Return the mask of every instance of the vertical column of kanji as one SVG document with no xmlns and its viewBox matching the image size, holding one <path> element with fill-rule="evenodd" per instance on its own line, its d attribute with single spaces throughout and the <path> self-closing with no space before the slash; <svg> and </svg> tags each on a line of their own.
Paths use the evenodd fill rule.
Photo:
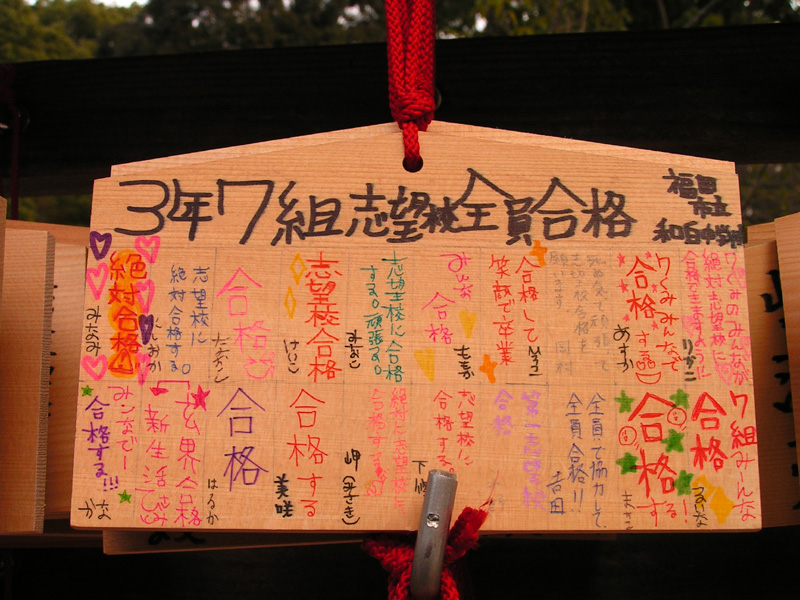
<svg viewBox="0 0 800 600">
<path fill-rule="evenodd" d="M 642 249 L 635 251 L 618 251 L 613 258 L 614 299 L 619 317 L 614 325 L 613 336 L 617 357 L 615 367 L 617 387 L 614 391 L 615 408 L 618 415 L 618 439 L 621 446 L 615 459 L 623 491 L 624 516 L 626 520 L 638 509 L 640 526 L 655 528 L 667 526 L 683 512 L 677 508 L 681 495 L 686 495 L 685 449 L 681 442 L 686 434 L 686 399 L 682 361 L 677 341 L 681 323 L 680 281 L 675 252 L 667 249 L 656 251 Z M 641 519 L 646 513 L 650 518 Z"/>
<path fill-rule="evenodd" d="M 142 349 L 138 382 L 141 387 L 140 428 L 137 479 L 137 515 L 140 522 L 152 527 L 190 529 L 204 525 L 204 444 L 207 432 L 207 398 L 210 394 L 207 369 L 210 343 L 211 310 L 210 291 L 213 284 L 214 251 L 208 250 L 187 252 L 185 248 L 166 243 L 157 247 L 159 260 L 153 266 L 150 280 L 142 289 L 140 296 L 147 313 L 140 319 Z"/>
<path fill-rule="evenodd" d="M 369 433 L 371 468 L 374 477 L 366 492 L 371 507 L 382 506 L 392 513 L 394 527 L 405 527 L 408 522 L 408 502 L 412 494 L 413 461 L 422 459 L 416 444 L 417 414 L 410 408 L 418 401 L 410 385 L 417 375 L 411 368 L 410 358 L 414 345 L 414 321 L 410 316 L 413 306 L 418 279 L 415 248 L 401 246 L 400 249 L 380 249 L 362 272 L 367 276 L 370 302 L 369 311 L 366 315 L 370 336 L 375 384 L 369 393 L 369 411 L 367 425 Z"/>
<path fill-rule="evenodd" d="M 760 519 L 755 431 L 755 408 L 752 399 L 752 367 L 741 224 L 734 230 L 727 222 L 739 212 L 725 200 L 737 192 L 735 177 L 719 177 L 707 172 L 677 172 L 670 169 L 664 179 L 670 183 L 667 191 L 691 208 L 696 220 L 685 225 L 680 260 L 691 305 L 691 314 L 684 343 L 686 354 L 685 382 L 693 384 L 687 400 L 689 435 L 686 440 L 691 458 L 690 487 L 694 499 L 691 512 L 696 526 L 747 527 Z"/>
<path fill-rule="evenodd" d="M 479 440 L 476 430 L 477 421 L 479 377 L 479 305 L 477 280 L 478 258 L 476 248 L 457 246 L 450 250 L 428 250 L 419 254 L 416 263 L 421 273 L 424 266 L 427 276 L 416 281 L 414 303 L 410 305 L 418 325 L 414 358 L 414 374 L 426 391 L 419 399 L 424 428 L 436 442 L 431 458 L 434 462 L 426 467 L 454 471 L 463 482 L 472 481 L 476 474 L 471 468 L 476 454 L 480 453 Z M 416 469 L 415 478 L 426 475 Z"/>
<path fill-rule="evenodd" d="M 347 394 L 344 403 L 345 418 L 342 423 L 344 476 L 341 482 L 341 520 L 347 525 L 402 528 L 406 526 L 405 509 L 412 485 L 411 468 L 415 435 L 409 440 L 412 398 L 408 386 L 413 377 L 409 362 L 414 338 L 408 314 L 411 299 L 413 250 L 402 246 L 402 253 L 371 245 L 349 255 L 348 278 L 347 326 L 345 336 Z M 376 199 L 370 186 L 370 197 Z"/>
<path fill-rule="evenodd" d="M 155 270 L 159 261 L 160 236 L 125 237 L 93 230 L 90 234 L 90 254 L 87 268 L 84 336 L 76 445 L 76 473 L 94 473 L 97 497 L 75 498 L 73 505 L 88 521 L 99 520 L 99 525 L 114 526 L 163 524 L 162 520 L 148 522 L 141 511 L 147 492 L 140 491 L 141 466 L 139 459 L 141 446 L 149 436 L 141 417 L 145 398 L 143 390 L 153 363 L 150 350 L 154 330 Z M 79 526 L 84 519 L 78 518 L 76 522 Z"/>
<path fill-rule="evenodd" d="M 608 360 L 611 307 L 608 296 L 608 253 L 575 243 L 568 251 L 566 246 L 550 243 L 547 254 L 547 349 L 552 359 L 548 364 L 549 384 L 547 399 L 550 431 L 548 453 L 550 460 L 544 487 L 551 527 L 563 528 L 565 516 L 570 515 L 585 528 L 605 529 L 610 525 L 605 510 L 608 479 L 607 458 L 608 441 L 606 416 L 608 412 L 608 384 L 612 375 Z"/>
<path fill-rule="evenodd" d="M 754 405 L 752 401 L 752 373 L 749 328 L 746 300 L 746 282 L 742 249 L 734 250 L 704 248 L 700 253 L 689 249 L 682 254 L 700 309 L 693 323 L 697 335 L 695 349 L 705 359 L 698 365 L 696 395 L 690 396 L 691 410 L 689 417 L 693 435 L 689 441 L 695 476 L 692 481 L 698 525 L 710 519 L 720 525 L 736 526 L 736 520 L 744 526 L 760 517 L 760 504 L 758 497 L 757 462 Z"/>
<path fill-rule="evenodd" d="M 325 529 L 341 524 L 343 454 L 341 436 L 344 389 L 349 367 L 345 346 L 347 340 L 344 304 L 347 293 L 347 253 L 339 249 L 297 246 L 283 250 L 279 278 L 281 347 L 285 366 L 281 371 L 275 401 L 274 438 L 274 456 L 270 507 L 273 521 L 283 528 L 310 527 Z"/>
<path fill-rule="evenodd" d="M 537 299 L 530 295 L 531 288 L 519 290 L 513 271 L 520 265 L 519 257 L 523 255 L 523 250 L 509 251 L 492 247 L 479 249 L 465 245 L 465 251 L 459 256 L 445 256 L 448 275 L 445 281 L 455 278 L 451 293 L 457 300 L 453 310 L 462 331 L 472 330 L 469 340 L 470 378 L 454 389 L 453 397 L 450 402 L 455 433 L 452 437 L 458 454 L 468 456 L 471 462 L 480 457 L 481 470 L 456 468 L 459 478 L 464 470 L 465 479 L 488 495 L 494 488 L 494 498 L 500 508 L 498 523 L 500 528 L 512 511 L 518 511 L 522 500 L 519 486 L 512 483 L 522 475 L 523 429 L 523 411 L 516 384 L 527 360 L 521 315 L 523 303 L 518 294 L 525 296 L 526 301 Z M 462 297 L 462 283 L 458 280 L 461 273 L 469 277 L 469 300 Z M 458 373 L 463 360 L 459 349 L 451 360 L 453 372 Z M 462 266 L 465 258 L 470 259 Z"/>
<path fill-rule="evenodd" d="M 212 278 L 207 293 L 213 306 L 208 337 L 203 341 L 207 354 L 207 373 L 206 404 L 208 413 L 208 433 L 206 437 L 205 503 L 204 514 L 207 523 L 216 527 L 251 528 L 264 526 L 266 519 L 263 508 L 263 499 L 270 491 L 271 464 L 273 459 L 273 418 L 279 344 L 273 335 L 277 322 L 276 308 L 278 304 L 277 279 L 272 258 L 265 259 L 264 252 L 249 248 L 218 248 L 215 255 Z"/>
</svg>

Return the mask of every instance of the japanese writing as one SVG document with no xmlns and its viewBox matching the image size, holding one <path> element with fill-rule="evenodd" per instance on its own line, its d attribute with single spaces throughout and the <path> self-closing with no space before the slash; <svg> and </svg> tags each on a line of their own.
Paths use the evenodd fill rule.
<svg viewBox="0 0 800 600">
<path fill-rule="evenodd" d="M 115 233 L 132 236 L 149 236 L 162 232 L 169 223 L 187 223 L 187 241 L 192 242 L 216 220 L 224 218 L 226 205 L 248 203 L 252 213 L 238 240 L 243 246 L 255 237 L 268 240 L 272 246 L 317 238 L 357 236 L 397 244 L 418 242 L 434 235 L 453 235 L 500 230 L 503 221 L 508 245 L 521 242 L 529 246 L 536 237 L 551 240 L 573 238 L 577 233 L 588 238 L 627 238 L 637 220 L 626 211 L 626 196 L 613 190 L 571 188 L 557 176 L 542 184 L 538 200 L 532 195 L 514 195 L 474 169 L 468 167 L 466 188 L 454 195 L 445 195 L 437 202 L 428 191 L 411 190 L 404 185 L 378 190 L 375 183 L 365 183 L 363 189 L 349 192 L 347 201 L 326 194 L 308 193 L 305 200 L 295 197 L 298 181 L 277 182 L 271 179 L 243 180 L 217 180 L 215 189 L 190 190 L 177 178 L 170 180 L 136 179 L 119 182 L 119 186 L 130 190 L 144 205 L 131 204 L 125 209 L 147 223 L 141 228 L 115 227 Z M 265 214 L 271 214 L 275 224 L 262 223 Z"/>
</svg>

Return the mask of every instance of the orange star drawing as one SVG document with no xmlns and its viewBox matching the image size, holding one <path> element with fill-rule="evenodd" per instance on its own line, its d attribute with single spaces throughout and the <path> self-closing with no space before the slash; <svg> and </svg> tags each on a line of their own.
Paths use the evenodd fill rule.
<svg viewBox="0 0 800 600">
<path fill-rule="evenodd" d="M 487 375 L 488 381 L 492 384 L 496 382 L 496 378 L 494 374 L 494 370 L 498 363 L 491 360 L 491 355 L 485 354 L 483 358 L 483 362 L 479 369 L 479 370 Z"/>
<path fill-rule="evenodd" d="M 549 248 L 541 246 L 541 242 L 535 239 L 534 245 L 529 254 L 530 255 L 536 257 L 540 267 L 544 267 L 546 264 L 544 257 Z"/>
</svg>

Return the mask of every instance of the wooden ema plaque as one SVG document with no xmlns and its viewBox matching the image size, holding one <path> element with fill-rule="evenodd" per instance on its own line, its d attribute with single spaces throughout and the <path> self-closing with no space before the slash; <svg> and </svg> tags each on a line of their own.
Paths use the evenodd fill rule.
<svg viewBox="0 0 800 600">
<path fill-rule="evenodd" d="M 800 490 L 796 476 L 797 462 L 795 424 L 793 415 L 790 376 L 790 357 L 787 347 L 786 324 L 784 313 L 782 288 L 776 240 L 755 243 L 748 242 L 745 248 L 747 267 L 747 287 L 752 347 L 754 355 L 753 366 L 754 392 L 758 428 L 770 434 L 759 440 L 759 467 L 761 488 L 770 491 L 762 496 L 762 526 L 768 527 L 800 524 Z"/>
<path fill-rule="evenodd" d="M 776 401 L 793 404 L 793 398 L 800 398 L 800 300 L 798 296 L 800 289 L 800 269 L 797 262 L 800 255 L 800 240 L 798 236 L 800 229 L 800 212 L 774 220 L 774 224 L 779 270 L 772 289 L 764 299 L 766 305 L 775 312 L 782 310 L 784 314 L 787 355 L 776 357 L 775 360 L 781 360 L 780 380 L 789 384 L 791 391 L 787 396 L 779 395 Z M 795 432 L 800 430 L 800 410 L 792 410 Z M 795 443 L 794 448 L 799 462 L 800 460 L 800 451 Z"/>
<path fill-rule="evenodd" d="M 49 358 L 49 383 L 47 387 L 47 448 L 45 490 L 45 519 L 66 519 L 70 515 L 71 503 L 76 407 L 75 387 L 79 376 L 81 339 L 83 332 L 83 314 L 86 255 L 88 247 L 89 228 L 10 220 L 6 222 L 7 229 L 48 233 L 54 238 L 53 279 Z"/>
<path fill-rule="evenodd" d="M 0 411 L 0 534 L 42 533 L 44 527 L 48 397 L 53 287 L 54 240 L 47 232 L 6 230 L 3 222 L 5 244 L 2 295 L 0 306 L 0 357 Z"/>
<path fill-rule="evenodd" d="M 403 170 L 401 133 L 387 125 L 121 166 L 95 185 L 87 280 L 71 521 L 74 527 L 351 532 L 416 529 L 429 469 L 451 469 L 459 478 L 455 511 L 493 499 L 485 532 L 574 531 L 605 532 L 759 528 L 761 520 L 747 301 L 736 173 L 728 163 L 435 122 L 421 138 L 425 166 L 416 174 Z"/>
</svg>

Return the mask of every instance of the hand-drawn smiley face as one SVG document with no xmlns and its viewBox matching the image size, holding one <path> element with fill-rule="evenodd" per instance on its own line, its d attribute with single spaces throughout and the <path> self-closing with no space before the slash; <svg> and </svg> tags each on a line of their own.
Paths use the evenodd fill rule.
<svg viewBox="0 0 800 600">
<path fill-rule="evenodd" d="M 672 407 L 667 414 L 667 421 L 671 424 L 677 426 L 682 426 L 686 422 L 687 418 L 687 414 L 685 410 L 679 407 Z"/>
<path fill-rule="evenodd" d="M 631 426 L 625 426 L 620 429 L 618 436 L 619 441 L 621 445 L 626 446 L 632 445 L 636 441 L 637 435 L 636 429 Z"/>
</svg>

